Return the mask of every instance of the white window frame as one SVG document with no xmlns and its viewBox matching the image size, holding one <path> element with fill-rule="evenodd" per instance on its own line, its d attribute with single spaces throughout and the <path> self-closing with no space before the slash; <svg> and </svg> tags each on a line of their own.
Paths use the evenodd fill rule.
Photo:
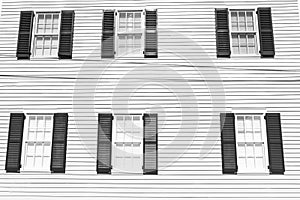
<svg viewBox="0 0 300 200">
<path fill-rule="evenodd" d="M 116 135 L 117 125 L 116 127 L 117 123 L 116 122 L 117 116 L 139 116 L 140 118 L 140 124 L 141 132 L 142 137 L 144 137 L 143 134 L 143 115 L 141 114 L 114 114 L 114 119 L 112 122 L 112 147 L 111 158 L 112 168 L 111 173 L 114 174 L 133 174 L 131 173 L 122 172 L 119 170 L 114 168 L 114 165 L 116 161 L 115 159 L 116 155 L 114 150 L 113 150 L 115 143 L 117 140 L 117 133 Z M 143 153 L 144 142 L 142 138 L 141 138 L 140 150 L 139 154 L 143 157 Z M 137 172 L 132 172 L 135 174 L 143 174 L 143 170 L 141 167 L 141 170 Z M 143 167 L 143 158 L 141 160 Z"/>
<path fill-rule="evenodd" d="M 32 55 L 31 58 L 36 59 L 58 59 L 58 53 L 54 56 L 36 56 L 35 53 L 35 44 L 36 38 L 38 35 L 53 36 L 58 36 L 58 42 L 57 40 L 58 47 L 57 52 L 59 51 L 60 35 L 61 17 L 61 11 L 52 11 L 46 10 L 48 11 L 41 10 L 43 11 L 35 11 L 34 14 L 35 15 L 33 24 L 32 35 L 32 39 L 31 43 L 32 43 L 31 47 L 31 51 Z M 38 15 L 41 14 L 53 14 L 56 13 L 59 15 L 58 22 L 58 34 L 37 34 L 37 29 Z"/>
<path fill-rule="evenodd" d="M 116 57 L 128 57 L 143 58 L 144 56 L 143 51 L 144 53 L 145 41 L 145 10 L 138 9 L 136 10 L 120 10 L 122 9 L 115 11 L 114 15 L 115 17 L 115 21 L 114 25 L 115 31 L 115 53 Z M 119 42 L 118 35 L 121 34 L 141 34 L 141 54 L 137 54 L 121 55 L 117 52 L 119 52 L 118 48 L 119 46 Z M 131 33 L 125 32 L 120 32 L 119 29 L 119 16 L 120 12 L 140 12 L 141 14 L 141 32 L 129 32 Z"/>
<path fill-rule="evenodd" d="M 269 174 L 269 168 L 268 170 L 269 164 L 268 146 L 267 137 L 266 126 L 266 122 L 264 118 L 265 116 L 265 114 L 259 113 L 235 113 L 235 128 L 236 146 L 237 156 L 238 172 L 236 173 L 240 174 L 249 173 L 253 174 L 256 173 Z M 238 142 L 239 144 L 238 137 L 238 123 L 237 118 L 240 116 L 252 116 L 252 119 L 254 116 L 258 116 L 260 117 L 261 125 L 261 129 L 262 139 L 264 152 L 264 158 L 265 168 L 262 168 L 262 170 L 258 171 L 254 169 L 242 168 L 240 164 L 239 166 L 239 153 Z M 252 125 L 252 131 L 254 127 Z M 255 151 L 254 149 L 254 153 L 255 155 Z M 247 154 L 245 150 L 246 156 Z M 246 131 L 245 127 L 244 128 Z"/>
<path fill-rule="evenodd" d="M 28 113 L 27 112 L 26 117 L 24 124 L 23 139 L 22 143 L 21 160 L 21 167 L 20 171 L 23 172 L 51 172 L 50 169 L 50 165 L 46 168 L 48 169 L 42 168 L 28 168 L 25 163 L 27 150 L 26 147 L 26 142 L 28 142 L 28 140 L 26 140 L 26 137 L 29 133 L 29 117 L 32 116 L 41 116 L 45 117 L 47 116 L 51 117 L 51 124 L 53 124 L 54 116 L 53 114 L 41 113 Z M 50 148 L 52 152 L 52 146 L 53 140 L 52 142 L 53 136 L 53 127 L 52 125 L 51 134 L 51 139 L 49 148 Z M 51 161 L 51 156 L 53 155 L 50 155 L 50 163 Z M 42 158 L 44 156 L 43 154 Z"/>
<path fill-rule="evenodd" d="M 259 57 L 260 55 L 259 50 L 260 52 L 260 39 L 258 23 L 257 14 L 257 8 L 232 8 L 228 10 L 229 24 L 230 45 L 231 52 L 231 56 L 234 57 Z M 232 34 L 236 34 L 234 33 L 238 34 L 245 33 L 245 34 L 249 33 L 253 33 L 255 34 L 255 38 L 256 52 L 253 54 L 235 54 L 233 53 L 233 49 Z M 254 31 L 232 31 L 231 11 L 235 12 L 244 11 L 249 11 L 253 12 L 253 19 L 254 27 Z M 246 20 L 246 29 L 247 27 L 247 18 Z"/>
</svg>

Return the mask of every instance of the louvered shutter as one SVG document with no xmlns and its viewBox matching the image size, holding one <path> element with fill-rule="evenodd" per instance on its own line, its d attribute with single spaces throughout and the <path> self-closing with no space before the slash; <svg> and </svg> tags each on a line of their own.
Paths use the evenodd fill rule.
<svg viewBox="0 0 300 200">
<path fill-rule="evenodd" d="M 144 134 L 143 139 L 144 145 L 143 152 L 144 150 L 143 168 L 144 174 L 157 174 L 158 170 L 158 161 L 157 156 L 158 146 L 157 141 L 158 137 L 157 118 L 157 114 L 144 114 L 143 118 L 144 122 L 143 128 L 144 130 Z"/>
<path fill-rule="evenodd" d="M 222 158 L 223 174 L 233 174 L 237 173 L 237 167 L 238 169 L 237 162 L 236 142 L 235 127 L 235 117 L 233 113 L 221 113 L 220 116 L 221 137 L 222 153 Z"/>
<path fill-rule="evenodd" d="M 20 15 L 19 30 L 17 48 L 17 55 L 16 55 L 18 59 L 30 59 L 31 51 L 32 32 L 33 24 L 34 12 L 32 11 L 21 11 Z"/>
<path fill-rule="evenodd" d="M 63 173 L 65 172 L 66 158 L 67 140 L 68 124 L 68 114 L 66 113 L 55 113 L 54 115 L 53 128 L 52 149 L 51 160 L 51 166 L 50 168 L 52 173 Z"/>
<path fill-rule="evenodd" d="M 98 116 L 98 132 L 97 153 L 97 173 L 108 174 L 110 174 L 112 169 L 111 164 L 111 159 L 112 143 L 111 145 L 112 139 L 112 122 L 113 118 L 112 114 L 108 113 L 100 113 Z"/>
<path fill-rule="evenodd" d="M 230 57 L 231 52 L 230 49 L 230 41 L 229 28 L 228 13 L 228 9 L 226 8 L 217 8 L 219 9 L 215 9 L 215 15 L 216 37 L 216 41 L 217 57 Z"/>
<path fill-rule="evenodd" d="M 275 53 L 274 40 L 273 32 L 272 19 L 271 8 L 267 7 L 269 8 L 258 8 L 257 12 L 258 16 L 259 33 L 260 39 L 260 51 L 261 57 L 274 57 Z"/>
<path fill-rule="evenodd" d="M 72 59 L 73 38 L 74 22 L 74 15 L 75 17 L 74 11 L 71 10 L 61 11 L 61 16 L 60 35 L 59 46 L 58 57 L 61 59 Z"/>
<path fill-rule="evenodd" d="M 145 44 L 144 57 L 147 58 L 157 58 L 158 56 L 158 48 L 157 29 L 157 13 L 156 9 L 155 11 L 146 10 L 145 24 L 146 29 L 145 36 Z"/>
<path fill-rule="evenodd" d="M 108 10 L 110 11 L 104 11 L 103 17 L 102 30 L 102 45 L 101 54 L 102 58 L 114 58 L 115 51 L 114 48 L 114 11 L 112 10 Z"/>
<path fill-rule="evenodd" d="M 10 120 L 8 138 L 7 150 L 6 159 L 6 163 L 5 168 L 7 172 L 19 172 L 21 167 L 21 163 L 20 165 L 21 160 L 22 144 L 23 134 L 25 115 L 22 113 L 11 113 L 10 116 Z"/>
<path fill-rule="evenodd" d="M 280 113 L 267 113 L 265 117 L 266 121 L 267 137 L 268 144 L 269 164 L 269 169 L 271 174 L 284 174 L 285 170 L 283 149 L 282 138 L 281 126 Z"/>
</svg>

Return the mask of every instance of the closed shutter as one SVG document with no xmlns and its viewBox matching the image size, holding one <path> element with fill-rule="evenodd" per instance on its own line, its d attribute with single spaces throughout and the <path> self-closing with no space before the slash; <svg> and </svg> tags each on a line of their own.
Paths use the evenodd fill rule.
<svg viewBox="0 0 300 200">
<path fill-rule="evenodd" d="M 108 113 L 102 113 L 98 115 L 98 132 L 97 153 L 97 173 L 110 174 L 111 172 L 111 159 L 112 143 L 111 145 L 112 139 L 112 122 L 113 118 L 112 114 Z"/>
<path fill-rule="evenodd" d="M 7 172 L 19 172 L 21 167 L 21 163 L 20 165 L 21 160 L 22 144 L 23 134 L 25 115 L 22 113 L 11 113 L 10 116 L 10 120 L 8 137 L 8 141 L 6 159 L 6 163 L 5 168 Z"/>
<path fill-rule="evenodd" d="M 74 22 L 74 15 L 75 17 L 74 11 L 70 10 L 66 10 L 68 11 L 62 11 L 61 14 L 61 18 L 60 35 L 59 46 L 58 57 L 61 59 L 72 59 L 73 38 Z"/>
<path fill-rule="evenodd" d="M 158 161 L 157 157 L 158 151 L 158 146 L 157 142 L 158 138 L 157 118 L 157 114 L 144 114 L 143 118 L 144 122 L 144 134 L 143 138 L 144 146 L 144 157 L 143 166 L 144 174 L 157 174 L 158 172 Z"/>
<path fill-rule="evenodd" d="M 51 161 L 51 166 L 50 168 L 52 172 L 57 173 L 65 173 L 66 155 L 67 142 L 68 122 L 68 114 L 66 113 L 56 113 L 55 115 L 54 113 L 53 130 L 52 148 Z"/>
<path fill-rule="evenodd" d="M 266 121 L 267 137 L 268 144 L 269 162 L 269 169 L 271 174 L 284 174 L 285 170 L 284 159 L 283 149 L 282 138 L 281 126 L 280 113 L 267 113 L 265 117 Z"/>
<path fill-rule="evenodd" d="M 238 169 L 237 162 L 236 142 L 235 127 L 235 117 L 233 113 L 221 113 L 220 116 L 221 137 L 222 153 L 222 160 L 223 174 L 236 174 Z"/>
<path fill-rule="evenodd" d="M 146 23 L 145 44 L 144 57 L 147 58 L 157 58 L 158 56 L 158 48 L 157 29 L 157 11 L 152 11 L 146 10 L 145 25 Z"/>
<path fill-rule="evenodd" d="M 17 48 L 17 55 L 16 55 L 18 59 L 30 59 L 31 51 L 32 30 L 33 26 L 34 12 L 32 11 L 21 11 L 20 16 L 19 30 Z"/>
<path fill-rule="evenodd" d="M 274 39 L 273 32 L 272 19 L 271 8 L 267 7 L 269 8 L 258 8 L 257 15 L 258 13 L 259 36 L 260 34 L 260 51 L 261 57 L 269 57 L 273 58 L 275 54 Z"/>
<path fill-rule="evenodd" d="M 102 45 L 101 54 L 102 58 L 114 58 L 115 51 L 114 48 L 114 11 L 112 10 L 108 11 L 104 11 L 103 17 L 102 30 Z"/>
<path fill-rule="evenodd" d="M 230 41 L 229 28 L 228 13 L 228 9 L 226 8 L 217 8 L 219 9 L 215 9 L 215 15 L 216 37 L 216 41 L 217 57 L 230 57 L 231 52 L 230 49 Z"/>
</svg>

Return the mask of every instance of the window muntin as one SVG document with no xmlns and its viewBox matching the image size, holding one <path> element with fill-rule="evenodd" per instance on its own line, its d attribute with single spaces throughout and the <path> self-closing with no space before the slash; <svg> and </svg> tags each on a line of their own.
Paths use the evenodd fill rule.
<svg viewBox="0 0 300 200">
<path fill-rule="evenodd" d="M 58 45 L 59 37 L 60 17 L 60 13 L 36 13 L 37 17 L 36 17 L 34 34 L 33 45 L 33 56 L 36 57 L 57 57 L 58 55 Z"/>
<path fill-rule="evenodd" d="M 263 116 L 264 115 L 241 115 L 237 114 L 235 118 L 236 124 L 236 130 L 237 152 L 237 160 L 239 168 L 239 172 L 267 172 L 268 168 L 268 164 L 267 145 L 265 122 Z"/>
<path fill-rule="evenodd" d="M 51 149 L 52 145 L 53 123 L 53 115 L 28 115 L 26 121 L 24 132 L 23 141 L 23 154 L 22 169 L 25 171 L 50 171 Z"/>
<path fill-rule="evenodd" d="M 232 53 L 238 55 L 256 55 L 258 54 L 257 29 L 255 14 L 255 10 L 231 10 L 230 13 L 230 25 L 231 43 Z"/>
<path fill-rule="evenodd" d="M 136 57 L 138 56 L 142 56 L 143 50 L 143 39 L 144 35 L 143 30 L 143 16 L 142 11 L 119 11 L 117 14 L 117 24 L 116 45 L 116 50 L 117 56 L 132 56 Z"/>
</svg>

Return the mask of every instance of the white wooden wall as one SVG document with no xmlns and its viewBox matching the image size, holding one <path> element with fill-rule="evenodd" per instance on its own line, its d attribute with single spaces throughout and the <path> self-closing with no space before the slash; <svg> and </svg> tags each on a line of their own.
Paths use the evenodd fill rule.
<svg viewBox="0 0 300 200">
<path fill-rule="evenodd" d="M 175 0 L 168 2 L 159 0 L 143 1 L 47 0 L 4 0 L 0 25 L 0 170 L 0 198 L 23 197 L 43 199 L 50 196 L 67 197 L 74 199 L 78 197 L 91 198 L 100 197 L 104 199 L 121 197 L 130 199 L 141 197 L 188 198 L 246 198 L 255 199 L 296 198 L 300 197 L 300 134 L 300 30 L 297 0 L 254 0 L 250 1 L 222 0 L 201 1 L 197 0 Z M 286 175 L 281 176 L 261 175 L 256 176 L 242 175 L 222 175 L 222 168 L 219 119 L 219 113 L 224 111 L 243 112 L 281 112 Z M 97 116 L 99 112 L 130 113 L 158 112 L 159 118 L 159 176 L 125 176 L 96 175 L 96 158 Z M 7 143 L 9 116 L 10 112 L 43 113 L 68 112 L 70 116 L 68 139 L 66 175 L 6 174 L 4 169 Z M 244 58 L 216 59 L 214 8 L 219 7 L 237 8 L 272 7 L 276 55 L 274 59 Z M 119 9 L 158 8 L 158 25 L 159 59 L 125 59 L 101 60 L 101 43 L 102 9 Z M 75 28 L 72 60 L 16 60 L 16 53 L 19 19 L 19 11 L 24 10 L 40 10 L 52 10 L 75 9 Z"/>
</svg>

